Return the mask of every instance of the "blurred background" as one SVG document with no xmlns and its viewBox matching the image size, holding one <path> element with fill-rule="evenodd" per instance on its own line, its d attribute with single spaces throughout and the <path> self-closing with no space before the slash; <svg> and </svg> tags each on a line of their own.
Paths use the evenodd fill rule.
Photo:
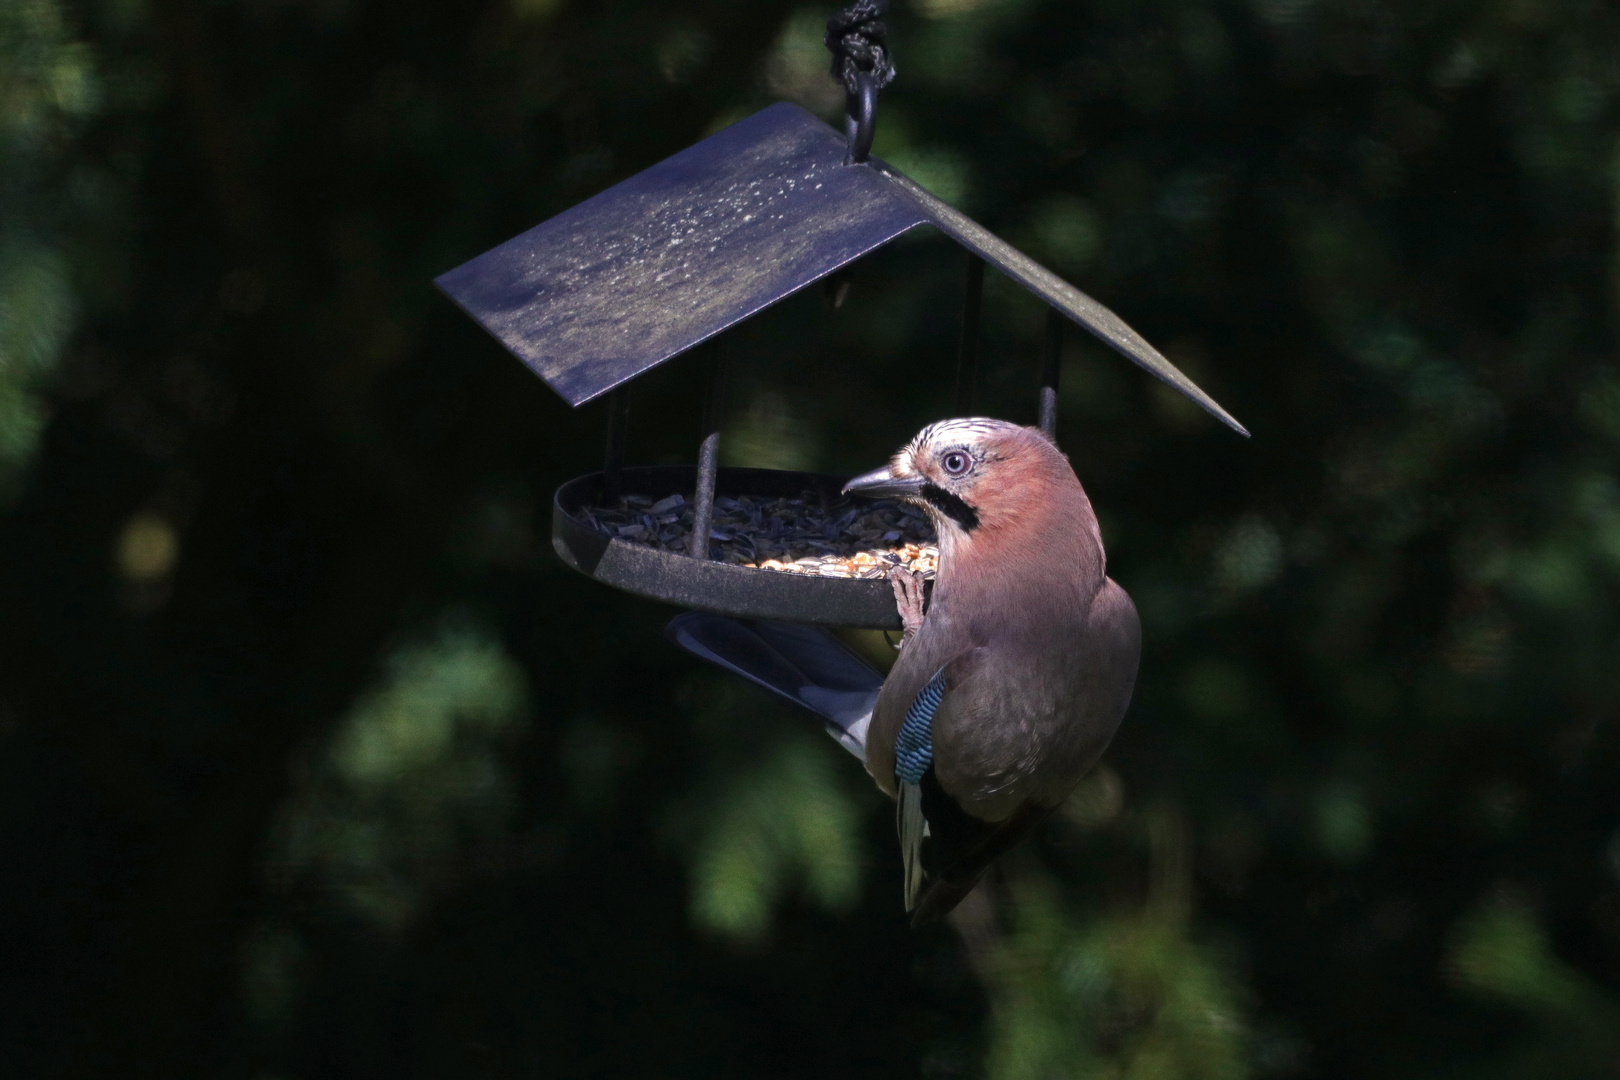
<svg viewBox="0 0 1620 1080">
<path fill-rule="evenodd" d="M 659 634 L 671 612 L 572 575 L 548 549 L 550 491 L 601 461 L 603 406 L 571 410 L 430 287 L 430 278 L 775 99 L 839 114 L 820 34 L 832 7 L 702 0 L 0 0 L 0 992 L 0 1059 L 13 1077 L 985 1076 L 994 1078 L 1569 1077 L 1620 1076 L 1620 250 L 1620 11 L 1592 0 L 901 0 L 888 19 L 900 77 L 882 97 L 876 152 L 1115 308 L 1254 431 L 1245 443 L 1075 330 L 1065 358 L 1059 435 L 1100 510 L 1114 576 L 1137 598 L 1147 637 L 1137 696 L 1114 748 L 1060 816 L 1008 861 L 998 889 L 1000 929 L 968 951 L 948 927 L 906 930 L 890 808 L 848 759 L 805 718 L 673 650 Z M 734 333 L 725 461 L 853 474 L 876 464 L 951 402 L 962 253 L 934 234 L 908 238 L 860 265 L 841 309 L 811 289 Z M 1042 309 L 993 273 L 986 291 L 983 411 L 1031 423 Z M 628 460 L 693 460 L 702 388 L 695 360 L 676 360 L 636 386 Z"/>
</svg>

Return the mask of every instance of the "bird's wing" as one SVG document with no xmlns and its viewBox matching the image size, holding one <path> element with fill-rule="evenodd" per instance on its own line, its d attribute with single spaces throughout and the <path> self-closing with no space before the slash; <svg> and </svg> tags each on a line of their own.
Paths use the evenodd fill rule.
<svg viewBox="0 0 1620 1080">
<path fill-rule="evenodd" d="M 955 661 L 974 650 L 975 645 L 963 627 L 948 620 L 941 620 L 936 612 L 928 616 L 921 630 L 904 644 L 884 683 L 871 717 L 866 740 L 867 753 L 865 762 L 868 773 L 880 789 L 896 799 L 899 795 L 895 752 L 901 729 L 916 700 L 943 668 L 950 668 Z"/>
<path fill-rule="evenodd" d="M 894 746 L 895 778 L 900 791 L 897 815 L 905 874 L 907 910 L 913 912 L 912 925 L 923 925 L 948 913 L 970 892 L 988 866 L 1017 843 L 1029 830 L 1049 813 L 1049 809 L 1025 800 L 1003 821 L 989 821 L 973 816 L 940 783 L 933 763 L 933 722 L 948 697 L 963 690 L 988 657 L 983 648 L 969 649 L 941 667 L 915 697 L 897 733 Z"/>
<path fill-rule="evenodd" d="M 929 832 L 923 809 L 920 785 L 932 769 L 932 718 L 945 694 L 949 664 L 940 668 L 914 699 L 908 710 L 895 740 L 895 778 L 898 784 L 897 825 L 904 868 L 906 911 L 912 910 L 924 884 L 923 843 Z"/>
<path fill-rule="evenodd" d="M 666 637 L 685 650 L 741 676 L 794 702 L 821 717 L 828 731 L 844 747 L 864 762 L 866 730 L 884 679 L 825 628 L 795 624 L 742 620 L 708 613 L 690 612 L 675 617 L 666 628 Z"/>
</svg>

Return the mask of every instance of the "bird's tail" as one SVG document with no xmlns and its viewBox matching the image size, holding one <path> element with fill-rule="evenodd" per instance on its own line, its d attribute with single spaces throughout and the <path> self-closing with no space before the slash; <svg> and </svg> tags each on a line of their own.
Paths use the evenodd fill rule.
<svg viewBox="0 0 1620 1080">
<path fill-rule="evenodd" d="M 688 612 L 674 618 L 665 629 L 668 639 L 692 653 L 787 698 L 821 718 L 831 735 L 855 756 L 864 761 L 866 729 L 884 679 L 825 628 L 786 623 L 744 620 L 701 612 Z"/>
<path fill-rule="evenodd" d="M 1051 809 L 1026 801 L 1005 821 L 996 824 L 974 821 L 943 793 L 931 769 L 919 790 L 922 807 L 935 815 L 929 820 L 930 828 L 937 822 L 944 837 L 953 840 L 960 850 L 941 865 L 940 852 L 925 849 L 920 852 L 925 874 L 918 895 L 908 910 L 912 912 L 911 926 L 916 928 L 945 916 L 966 898 L 990 866 L 1051 814 Z"/>
</svg>

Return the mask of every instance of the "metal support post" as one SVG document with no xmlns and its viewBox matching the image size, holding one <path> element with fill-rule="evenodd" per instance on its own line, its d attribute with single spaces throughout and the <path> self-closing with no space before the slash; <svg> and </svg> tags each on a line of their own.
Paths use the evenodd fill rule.
<svg viewBox="0 0 1620 1080">
<path fill-rule="evenodd" d="M 985 260 L 970 251 L 966 268 L 958 356 L 955 408 L 956 416 L 971 415 L 974 407 Z"/>
<path fill-rule="evenodd" d="M 688 553 L 692 557 L 706 560 L 709 556 L 709 543 L 718 465 L 719 431 L 723 401 L 725 356 L 723 345 L 717 340 L 710 344 L 710 378 L 703 412 L 702 437 L 697 466 L 697 482 L 694 500 L 694 525 Z"/>
<path fill-rule="evenodd" d="M 1056 443 L 1057 403 L 1065 316 L 1055 308 L 1047 308 L 1039 396 L 1039 427 L 1048 438 Z"/>
<path fill-rule="evenodd" d="M 603 491 L 605 500 L 611 504 L 620 497 L 621 489 L 623 454 L 629 407 L 629 384 L 622 384 L 609 392 L 607 403 L 607 433 L 603 475 Z"/>
</svg>

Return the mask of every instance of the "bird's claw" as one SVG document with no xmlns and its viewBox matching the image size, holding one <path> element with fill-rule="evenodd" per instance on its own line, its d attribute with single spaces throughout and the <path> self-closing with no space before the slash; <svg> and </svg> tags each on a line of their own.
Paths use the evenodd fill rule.
<svg viewBox="0 0 1620 1080">
<path fill-rule="evenodd" d="M 888 576 L 893 588 L 903 628 L 902 645 L 913 635 L 923 622 L 925 605 L 923 580 L 918 574 L 903 568 L 894 568 Z"/>
</svg>

